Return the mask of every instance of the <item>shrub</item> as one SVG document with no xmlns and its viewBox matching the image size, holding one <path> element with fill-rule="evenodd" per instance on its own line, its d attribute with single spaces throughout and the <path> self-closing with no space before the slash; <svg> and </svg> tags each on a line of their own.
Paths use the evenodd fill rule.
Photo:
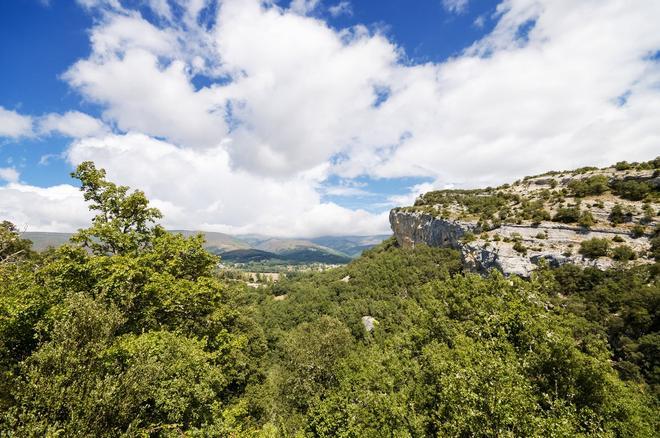
<svg viewBox="0 0 660 438">
<path fill-rule="evenodd" d="M 516 241 L 513 246 L 513 249 L 517 252 L 522 254 L 526 254 L 527 252 L 527 247 L 520 242 L 521 241 Z"/>
<path fill-rule="evenodd" d="M 620 224 L 625 222 L 629 220 L 631 216 L 629 213 L 624 213 L 624 211 L 620 204 L 616 204 L 613 208 L 608 218 L 612 224 Z"/>
<path fill-rule="evenodd" d="M 623 181 L 616 181 L 612 184 L 612 188 L 617 195 L 625 199 L 636 201 L 644 199 L 651 191 L 651 186 L 645 182 L 634 180 L 627 180 Z"/>
<path fill-rule="evenodd" d="M 620 243 L 625 241 L 621 236 L 617 235 L 611 239 L 615 242 Z"/>
<path fill-rule="evenodd" d="M 651 245 L 651 255 L 655 260 L 656 261 L 660 261 L 660 235 L 659 237 L 655 237 L 650 241 Z"/>
<path fill-rule="evenodd" d="M 624 245 L 620 245 L 613 249 L 612 256 L 613 259 L 619 261 L 627 261 L 636 259 L 636 254 L 630 246 Z"/>
<path fill-rule="evenodd" d="M 573 196 L 578 197 L 583 197 L 593 195 L 599 195 L 606 192 L 608 189 L 608 181 L 606 177 L 602 175 L 596 175 L 590 177 L 571 181 L 568 185 L 568 187 L 571 191 Z"/>
<path fill-rule="evenodd" d="M 464 233 L 462 237 L 460 239 L 463 243 L 467 243 L 475 241 L 477 238 L 474 233 L 467 231 L 469 232 Z"/>
<path fill-rule="evenodd" d="M 631 231 L 631 235 L 635 238 L 638 238 L 643 236 L 645 232 L 645 228 L 644 226 L 640 224 L 635 224 L 637 225 L 634 225 Z"/>
<path fill-rule="evenodd" d="M 646 204 L 645 206 L 644 204 L 643 211 L 644 215 L 642 219 L 643 223 L 648 223 L 652 222 L 655 212 L 653 208 L 650 204 Z"/>
<path fill-rule="evenodd" d="M 581 242 L 579 252 L 585 257 L 593 259 L 604 256 L 608 255 L 609 245 L 609 241 L 606 239 L 597 238 L 593 238 L 588 240 Z"/>
<path fill-rule="evenodd" d="M 595 224 L 595 221 L 592 214 L 588 211 L 583 211 L 580 215 L 578 220 L 578 224 L 583 227 L 585 228 L 589 228 Z"/>
<path fill-rule="evenodd" d="M 578 221 L 580 216 L 580 211 L 578 207 L 564 207 L 558 209 L 555 215 L 552 220 L 556 222 L 567 223 L 574 223 Z"/>
<path fill-rule="evenodd" d="M 632 168 L 631 164 L 626 161 L 620 161 L 615 164 L 615 169 L 618 171 L 622 171 L 627 170 Z"/>
</svg>

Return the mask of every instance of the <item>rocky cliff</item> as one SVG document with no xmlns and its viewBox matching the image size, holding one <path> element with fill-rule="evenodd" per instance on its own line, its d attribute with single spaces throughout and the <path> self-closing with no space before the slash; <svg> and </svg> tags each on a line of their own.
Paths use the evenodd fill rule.
<svg viewBox="0 0 660 438">
<path fill-rule="evenodd" d="M 644 163 L 622 170 L 615 168 L 580 170 L 569 172 L 557 172 L 529 178 L 493 189 L 475 190 L 448 190 L 428 193 L 419 198 L 414 206 L 394 209 L 390 214 L 390 224 L 400 246 L 411 247 L 421 244 L 459 249 L 467 266 L 477 271 L 499 270 L 507 275 L 514 274 L 527 278 L 543 259 L 553 267 L 568 263 L 605 269 L 620 263 L 651 263 L 654 257 L 653 241 L 657 246 L 658 224 L 658 171 L 656 162 Z M 601 250 L 606 247 L 602 253 L 590 251 L 589 242 L 596 242 Z M 640 192 L 631 195 L 623 190 L 621 185 Z"/>
</svg>

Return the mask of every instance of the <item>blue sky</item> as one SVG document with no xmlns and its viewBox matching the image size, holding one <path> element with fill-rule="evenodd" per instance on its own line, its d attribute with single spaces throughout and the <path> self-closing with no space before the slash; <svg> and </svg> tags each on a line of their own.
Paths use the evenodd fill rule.
<svg viewBox="0 0 660 438">
<path fill-rule="evenodd" d="M 63 230 L 78 227 L 88 218 L 68 174 L 79 160 L 93 159 L 119 182 L 142 188 L 166 214 L 167 225 L 241 233 L 258 230 L 282 236 L 384 232 L 388 208 L 411 202 L 418 193 L 435 188 L 479 186 L 504 182 L 532 172 L 590 164 L 605 164 L 618 159 L 650 159 L 658 149 L 658 130 L 649 123 L 658 105 L 658 58 L 660 39 L 653 23 L 660 13 L 652 0 L 624 6 L 614 0 L 577 5 L 569 1 L 519 0 L 490 1 L 448 0 L 382 0 L 202 1 L 202 9 L 185 0 L 15 0 L 0 4 L 0 214 L 32 229 Z M 623 30 L 618 37 L 611 36 L 612 27 Z M 35 203 L 44 209 L 24 207 Z"/>
</svg>

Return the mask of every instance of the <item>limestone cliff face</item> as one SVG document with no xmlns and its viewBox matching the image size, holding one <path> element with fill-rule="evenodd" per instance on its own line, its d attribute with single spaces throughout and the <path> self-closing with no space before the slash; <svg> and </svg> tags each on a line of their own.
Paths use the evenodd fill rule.
<svg viewBox="0 0 660 438">
<path fill-rule="evenodd" d="M 390 211 L 390 224 L 396 238 L 400 246 L 405 247 L 414 247 L 415 244 L 422 243 L 429 246 L 446 247 L 457 249 L 461 247 L 460 240 L 467 232 L 473 232 L 478 231 L 475 224 L 468 222 L 444 220 L 422 212 L 409 212 L 405 213 L 397 209 Z"/>
<path fill-rule="evenodd" d="M 496 269 L 507 275 L 513 274 L 528 277 L 544 258 L 551 266 L 558 266 L 568 262 L 584 266 L 593 266 L 604 270 L 614 265 L 615 261 L 610 258 L 602 257 L 594 260 L 585 258 L 577 253 L 581 241 L 593 238 L 612 238 L 617 235 L 621 241 L 637 251 L 646 251 L 650 245 L 647 237 L 632 238 L 627 231 L 604 228 L 595 228 L 587 231 L 579 227 L 547 222 L 543 222 L 537 226 L 506 224 L 488 232 L 488 237 L 481 235 L 481 230 L 476 222 L 449 220 L 443 219 L 424 212 L 395 209 L 390 212 L 390 223 L 398 244 L 404 247 L 413 247 L 419 244 L 438 247 L 449 247 L 459 250 L 467 267 L 480 272 Z M 474 241 L 466 242 L 461 239 L 469 232 L 479 236 Z M 526 247 L 526 252 L 522 253 L 514 249 L 514 242 L 519 242 Z"/>
</svg>

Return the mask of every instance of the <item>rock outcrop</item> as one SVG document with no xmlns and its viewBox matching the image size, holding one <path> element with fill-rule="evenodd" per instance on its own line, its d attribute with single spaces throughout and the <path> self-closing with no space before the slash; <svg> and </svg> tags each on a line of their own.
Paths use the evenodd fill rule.
<svg viewBox="0 0 660 438">
<path fill-rule="evenodd" d="M 660 168 L 660 159 L 645 163 L 619 164 L 605 169 L 585 168 L 564 172 L 551 172 L 494 188 L 471 190 L 443 190 L 426 193 L 417 199 L 414 206 L 393 209 L 390 214 L 390 224 L 400 247 L 413 247 L 420 244 L 437 247 L 447 247 L 459 250 L 467 267 L 482 272 L 496 269 L 507 275 L 513 274 L 526 277 L 542 263 L 557 266 L 568 263 L 605 269 L 620 263 L 652 263 L 651 239 L 660 231 Z M 591 239 L 605 239 L 609 248 L 606 256 L 597 256 L 581 250 L 582 243 Z M 616 250 L 627 252 L 630 256 L 626 258 L 617 255 Z"/>
<path fill-rule="evenodd" d="M 633 238 L 629 232 L 606 228 L 586 230 L 582 228 L 549 222 L 542 222 L 538 226 L 506 224 L 483 234 L 477 222 L 446 220 L 427 213 L 395 209 L 390 212 L 390 224 L 399 245 L 403 247 L 414 247 L 420 244 L 437 247 L 447 247 L 459 250 L 466 266 L 476 271 L 483 272 L 496 269 L 507 275 L 515 274 L 526 278 L 540 265 L 542 259 L 551 266 L 558 266 L 569 263 L 606 269 L 614 265 L 616 261 L 607 257 L 601 257 L 593 260 L 582 256 L 577 251 L 582 241 L 594 238 L 612 238 L 617 235 L 619 240 L 639 252 L 647 251 L 649 244 L 648 237 Z M 526 248 L 525 254 L 513 248 L 517 241 Z M 469 233 L 474 236 L 474 240 L 464 239 Z"/>
</svg>

